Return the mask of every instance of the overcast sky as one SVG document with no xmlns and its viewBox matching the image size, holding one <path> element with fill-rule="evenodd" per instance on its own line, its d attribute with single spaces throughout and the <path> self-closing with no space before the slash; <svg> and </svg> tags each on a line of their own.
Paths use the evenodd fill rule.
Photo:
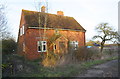
<svg viewBox="0 0 120 79">
<path fill-rule="evenodd" d="M 56 14 L 57 11 L 63 11 L 65 16 L 69 16 L 73 17 L 87 30 L 86 33 L 86 40 L 90 40 L 96 33 L 94 29 L 95 29 L 95 25 L 96 27 L 99 23 L 106 22 L 110 24 L 112 26 L 117 30 L 118 28 L 118 3 L 120 0 L 47 0 L 48 2 L 48 8 L 49 8 L 48 12 L 54 14 Z M 4 0 L 2 1 L 7 5 L 7 9 L 6 9 L 9 25 L 11 27 L 10 30 L 12 30 L 12 34 L 16 37 L 16 40 L 18 35 L 18 30 L 20 22 L 21 13 L 22 9 L 34 11 L 36 11 L 36 6 L 38 1 L 44 2 L 44 0 L 8 0 L 4 1 Z"/>
</svg>

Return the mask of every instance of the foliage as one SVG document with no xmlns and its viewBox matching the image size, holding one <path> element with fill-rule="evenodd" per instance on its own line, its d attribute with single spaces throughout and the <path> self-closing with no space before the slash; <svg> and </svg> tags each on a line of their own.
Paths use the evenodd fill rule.
<svg viewBox="0 0 120 79">
<path fill-rule="evenodd" d="M 60 55 L 55 54 L 53 49 L 52 51 L 51 48 L 56 40 L 62 35 L 58 34 L 53 34 L 53 36 L 48 39 L 48 41 L 47 45 L 48 49 L 47 48 L 48 52 L 47 50 L 47 55 L 43 57 L 45 58 L 42 59 L 42 64 L 45 66 L 50 67 L 54 67 L 55 66 L 57 62 L 59 57 L 58 56 Z"/>
<path fill-rule="evenodd" d="M 62 66 L 51 68 L 53 67 L 47 67 L 41 66 L 35 67 L 40 71 L 36 73 L 35 71 L 30 73 L 26 73 L 26 72 L 19 73 L 13 76 L 20 77 L 70 77 L 75 76 L 81 73 L 85 70 L 95 65 L 104 63 L 111 60 L 118 59 L 118 57 L 111 57 L 103 60 L 96 60 L 88 61 L 81 63 L 71 64 L 73 63 L 69 64 L 65 65 L 66 66 Z M 34 61 L 33 63 L 35 64 Z M 33 66 L 35 66 L 34 64 Z"/>
<path fill-rule="evenodd" d="M 60 37 L 61 37 L 61 34 L 53 34 L 53 36 L 51 36 L 48 40 L 48 51 L 50 48 L 56 40 Z"/>
<path fill-rule="evenodd" d="M 29 73 L 30 73 L 35 71 L 36 73 L 38 69 L 36 68 L 40 67 L 39 64 L 39 62 L 38 61 L 34 61 L 26 60 L 24 57 L 17 54 L 8 54 L 3 56 L 2 65 L 2 73 L 3 77 L 4 77 L 8 76 L 6 77 L 10 76 L 10 77 L 18 74 L 19 72 L 20 74 L 23 73 L 25 74 L 26 72 L 26 74 Z M 22 67 L 21 71 L 19 65 L 20 67 L 20 64 Z"/>
<path fill-rule="evenodd" d="M 106 41 L 112 41 L 113 39 L 118 37 L 118 33 L 114 31 L 113 30 L 109 25 L 108 27 L 108 23 L 103 23 L 99 24 L 96 28 L 96 29 L 100 34 L 93 37 L 94 39 L 99 38 L 102 40 L 101 43 L 101 53 L 103 50 L 103 48 Z"/>
<path fill-rule="evenodd" d="M 107 59 L 101 60 L 102 59 L 96 60 L 96 58 L 98 58 L 97 54 L 98 55 L 99 54 L 97 50 L 96 51 L 91 49 L 88 49 L 84 47 L 82 47 L 77 50 L 73 52 L 72 50 L 71 52 L 67 54 L 62 57 L 63 59 L 65 56 L 69 57 L 64 61 L 68 60 L 68 58 L 71 58 L 78 57 L 77 60 L 78 60 L 75 64 L 75 61 L 73 60 L 68 61 L 72 63 L 65 63 L 67 64 L 61 66 L 59 65 L 55 65 L 58 64 L 58 60 L 63 60 L 58 58 L 60 57 L 59 56 L 55 54 L 51 51 L 52 52 L 48 54 L 46 58 L 45 56 L 45 60 L 43 60 L 44 65 L 41 65 L 40 61 L 39 63 L 39 59 L 37 60 L 32 61 L 24 59 L 24 58 L 18 55 L 14 54 L 10 54 L 5 57 L 6 63 L 4 63 L 2 64 L 4 72 L 7 68 L 7 71 L 11 71 L 6 73 L 12 73 L 10 74 L 3 73 L 7 75 L 7 76 L 24 77 L 66 77 L 73 76 L 79 73 L 84 72 L 82 71 L 93 66 L 94 65 L 103 63 L 107 61 L 109 61 L 113 59 L 116 59 L 116 57 L 112 57 Z M 13 69 L 13 65 L 11 68 L 12 63 L 13 64 L 15 63 L 16 65 L 21 64 L 23 65 L 23 70 L 18 72 L 18 68 L 14 75 L 12 69 Z M 94 58 L 92 57 L 96 57 L 94 60 L 89 58 Z M 72 56 L 74 57 L 71 57 Z"/>
<path fill-rule="evenodd" d="M 85 47 L 80 47 L 79 49 L 75 51 L 75 56 L 77 59 L 77 60 L 81 61 L 94 60 L 95 58 L 99 58 L 100 56 L 98 51 L 94 48 L 89 49 Z"/>
<path fill-rule="evenodd" d="M 60 56 L 59 55 L 59 60 L 57 64 L 57 66 L 63 66 L 69 64 L 73 63 L 71 64 L 75 63 L 73 64 L 80 62 L 92 60 L 100 59 L 101 56 L 98 50 L 98 49 L 93 48 L 89 49 L 85 47 L 80 47 L 76 50 L 74 50 L 71 48 L 70 47 L 68 53 L 64 54 Z"/>
<path fill-rule="evenodd" d="M 53 52 L 54 51 L 49 51 L 49 52 L 45 58 L 43 59 L 42 64 L 46 67 L 55 67 L 57 63 L 58 59 L 58 55 Z"/>
<path fill-rule="evenodd" d="M 2 42 L 2 50 L 3 54 L 8 54 L 15 53 L 17 48 L 17 44 L 13 38 L 8 38 L 10 39 L 3 39 Z"/>
</svg>

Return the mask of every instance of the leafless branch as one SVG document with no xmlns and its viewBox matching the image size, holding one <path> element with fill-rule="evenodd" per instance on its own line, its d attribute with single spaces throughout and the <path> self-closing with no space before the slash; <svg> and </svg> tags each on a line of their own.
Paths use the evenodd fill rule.
<svg viewBox="0 0 120 79">
<path fill-rule="evenodd" d="M 5 11 L 5 5 L 4 5 L 0 3 L 0 38 L 4 38 L 8 33 L 6 33 L 7 31 L 7 21 L 5 13 L 4 9 Z"/>
<path fill-rule="evenodd" d="M 98 35 L 99 36 L 94 36 L 93 39 L 95 39 L 99 38 L 103 39 L 103 37 Z"/>
</svg>

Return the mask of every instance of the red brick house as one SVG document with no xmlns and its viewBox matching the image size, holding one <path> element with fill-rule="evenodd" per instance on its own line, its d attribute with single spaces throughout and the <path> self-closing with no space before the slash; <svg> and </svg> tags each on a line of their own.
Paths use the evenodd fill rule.
<svg viewBox="0 0 120 79">
<path fill-rule="evenodd" d="M 49 51 L 53 51 L 55 53 L 67 53 L 69 45 L 73 46 L 73 47 L 75 51 L 77 47 L 81 46 L 85 46 L 85 34 L 86 30 L 72 17 L 64 16 L 63 12 L 62 11 L 58 11 L 57 14 L 55 14 L 45 13 L 44 7 L 43 9 L 42 7 L 41 12 L 31 11 L 26 10 L 22 10 L 21 18 L 20 22 L 18 38 L 18 53 L 25 56 L 26 58 L 31 59 L 35 59 L 39 58 L 41 53 L 49 53 Z"/>
</svg>

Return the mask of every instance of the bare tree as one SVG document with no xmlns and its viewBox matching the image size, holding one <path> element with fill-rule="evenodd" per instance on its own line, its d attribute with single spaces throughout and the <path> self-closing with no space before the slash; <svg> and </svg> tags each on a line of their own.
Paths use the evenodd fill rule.
<svg viewBox="0 0 120 79">
<path fill-rule="evenodd" d="M 0 6 L 0 31 L 1 33 L 5 32 L 6 27 L 5 29 L 4 25 L 6 25 L 5 17 L 4 14 L 5 16 L 3 9 L 4 11 L 4 7 L 1 3 Z"/>
<path fill-rule="evenodd" d="M 1 4 L 0 5 L 0 37 L 1 39 L 7 35 L 8 34 L 7 29 L 7 21 L 5 13 L 5 5 Z"/>
<path fill-rule="evenodd" d="M 102 53 L 104 46 L 105 42 L 108 41 L 112 41 L 113 39 L 117 39 L 118 37 L 118 33 L 114 31 L 113 30 L 109 25 L 108 27 L 108 23 L 103 23 L 99 24 L 96 28 L 97 32 L 101 33 L 98 35 L 96 35 L 93 37 L 94 39 L 99 38 L 102 40 L 101 43 L 101 48 L 100 52 Z"/>
</svg>

